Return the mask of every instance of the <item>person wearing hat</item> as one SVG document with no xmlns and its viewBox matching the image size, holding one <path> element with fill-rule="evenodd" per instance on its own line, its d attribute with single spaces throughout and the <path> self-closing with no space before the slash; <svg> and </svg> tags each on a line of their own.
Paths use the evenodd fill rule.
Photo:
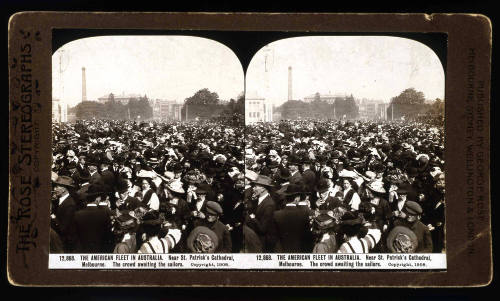
<svg viewBox="0 0 500 301">
<path fill-rule="evenodd" d="M 406 227 L 400 226 L 395 226 L 391 231 L 387 237 L 386 242 L 386 248 L 389 253 L 415 253 L 418 247 L 418 242 L 416 234 L 413 231 Z"/>
<path fill-rule="evenodd" d="M 219 220 L 221 215 L 223 214 L 223 210 L 219 203 L 213 201 L 209 201 L 206 203 L 205 214 L 205 218 L 195 221 L 194 226 L 204 226 L 213 231 L 217 235 L 218 241 L 218 245 L 214 253 L 228 253 L 232 252 L 232 242 L 231 235 L 226 225 L 225 225 Z"/>
<path fill-rule="evenodd" d="M 433 251 L 433 247 L 431 234 L 428 227 L 426 226 L 419 220 L 422 213 L 423 212 L 421 207 L 418 203 L 411 201 L 407 201 L 404 206 L 402 213 L 394 222 L 394 226 L 403 226 L 408 228 L 414 232 L 417 237 L 418 245 L 417 250 L 416 248 L 415 253 L 430 253 Z"/>
<path fill-rule="evenodd" d="M 388 202 L 384 197 L 386 193 L 383 182 L 375 179 L 371 181 L 366 184 L 366 189 L 365 200 L 362 202 L 366 202 L 370 204 L 370 212 L 367 214 L 371 217 L 367 220 L 369 220 L 373 223 L 380 229 L 385 232 L 388 228 L 390 223 L 390 219 L 392 215 L 392 211 L 390 206 Z"/>
<path fill-rule="evenodd" d="M 189 235 L 187 239 L 187 246 L 189 250 L 193 253 L 215 253 L 218 248 L 219 250 L 219 239 L 215 232 L 208 228 L 204 226 L 198 226 L 192 230 Z"/>
<path fill-rule="evenodd" d="M 159 210 L 160 202 L 158 196 L 153 188 L 151 184 L 151 180 L 148 178 L 141 178 L 140 182 L 141 184 L 141 191 L 139 195 L 140 196 L 142 205 L 153 210 L 157 211 Z"/>
<path fill-rule="evenodd" d="M 276 187 L 276 190 L 269 192 L 271 193 L 271 197 L 276 201 L 276 208 L 278 208 L 282 209 L 282 208 L 284 204 L 286 195 L 284 193 L 287 188 L 290 184 L 289 180 L 291 176 L 291 174 L 289 170 L 283 166 L 280 166 L 280 167 L 277 173 L 276 179 L 276 183 L 280 186 Z"/>
<path fill-rule="evenodd" d="M 75 226 L 74 221 L 75 212 L 77 211 L 78 207 L 74 197 L 70 194 L 75 189 L 72 178 L 65 176 L 59 176 L 53 172 L 52 175 L 52 181 L 53 187 L 51 207 L 53 228 L 60 237 L 63 244 L 64 251 L 70 253 L 75 252 L 77 247 L 78 237 Z"/>
<path fill-rule="evenodd" d="M 394 193 L 395 197 L 394 201 L 391 204 L 391 209 L 393 213 L 392 215 L 395 217 L 403 216 L 404 217 L 403 209 L 407 201 L 407 190 L 403 188 L 398 188 Z"/>
<path fill-rule="evenodd" d="M 291 155 L 289 158 L 288 168 L 289 168 L 291 175 L 289 181 L 291 183 L 297 183 L 302 181 L 302 176 L 299 170 L 299 160 L 296 155 Z"/>
<path fill-rule="evenodd" d="M 278 253 L 311 253 L 313 239 L 310 229 L 309 216 L 311 215 L 311 211 L 305 199 L 306 193 L 301 185 L 294 184 L 290 184 L 284 192 L 286 197 L 285 200 L 286 203 L 283 209 L 275 211 L 273 215 L 273 226 L 277 242 L 274 251 Z"/>
<path fill-rule="evenodd" d="M 340 198 L 343 194 L 339 191 L 335 194 L 332 193 L 332 188 L 329 184 L 328 180 L 325 178 L 320 178 L 317 185 L 316 190 L 318 194 L 318 198 L 314 204 L 313 209 L 318 210 L 333 210 L 338 207 L 344 207 L 344 205 Z"/>
<path fill-rule="evenodd" d="M 76 231 L 78 236 L 78 252 L 83 253 L 111 253 L 114 246 L 114 241 L 111 229 L 111 217 L 109 212 L 109 208 L 98 205 L 107 198 L 107 193 L 104 185 L 94 184 L 90 185 L 86 194 L 86 207 L 77 211 L 74 218 Z"/>
<path fill-rule="evenodd" d="M 357 215 L 352 212 L 345 212 L 341 219 L 341 232 L 343 236 L 343 241 L 337 253 L 368 253 L 377 245 L 381 238 L 381 231 L 376 228 L 371 228 L 367 229 L 363 227 L 363 220 Z M 361 236 L 363 238 L 359 238 L 360 234 L 366 232 L 366 234 Z"/>
<path fill-rule="evenodd" d="M 149 211 L 143 216 L 141 226 L 144 237 L 145 237 L 144 241 L 138 251 L 138 253 L 147 253 L 151 254 L 164 253 L 169 253 L 179 242 L 181 238 L 182 234 L 180 230 L 176 228 L 169 228 L 166 232 L 164 236 L 159 234 L 162 233 L 162 226 L 164 221 L 160 217 L 158 211 Z"/>
<path fill-rule="evenodd" d="M 135 253 L 137 252 L 137 248 L 136 233 L 138 225 L 136 219 L 127 212 L 122 214 L 117 217 L 114 223 L 113 230 L 113 235 L 114 233 L 116 243 L 113 250 L 113 253 L 118 254 L 124 254 Z"/>
<path fill-rule="evenodd" d="M 422 205 L 423 211 L 421 222 L 428 226 L 431 233 L 433 244 L 433 253 L 441 253 L 445 246 L 444 242 L 445 238 L 444 234 L 445 216 L 445 210 L 446 206 L 445 199 L 445 175 L 441 171 L 434 176 L 435 183 L 433 187 L 429 188 L 429 193 Z"/>
<path fill-rule="evenodd" d="M 134 197 L 131 191 L 132 185 L 131 181 L 127 179 L 120 179 L 117 184 L 116 188 L 118 195 L 116 202 L 116 208 L 120 211 L 125 210 L 132 211 L 143 204 L 141 202 L 138 198 Z"/>
<path fill-rule="evenodd" d="M 357 185 L 353 180 L 353 178 L 348 176 L 344 176 L 340 174 L 343 191 L 342 193 L 343 199 L 343 203 L 349 207 L 351 211 L 356 211 L 359 209 L 359 205 L 361 202 L 361 200 L 357 192 Z"/>
<path fill-rule="evenodd" d="M 248 217 L 246 220 L 246 224 L 258 235 L 262 243 L 264 252 L 273 252 L 275 241 L 272 231 L 273 215 L 276 207 L 275 202 L 269 194 L 269 189 L 273 188 L 272 180 L 266 176 L 259 175 L 255 181 L 252 181 L 253 188 L 251 197 L 254 204 L 253 210 L 249 212 Z"/>
<path fill-rule="evenodd" d="M 311 160 L 307 157 L 303 159 L 303 163 L 302 166 L 303 170 L 301 175 L 302 177 L 302 182 L 306 191 L 312 194 L 313 200 L 315 199 L 314 194 L 317 182 L 316 175 L 315 171 L 311 170 Z"/>
<path fill-rule="evenodd" d="M 180 229 L 184 230 L 186 228 L 191 215 L 190 207 L 184 198 L 185 193 L 181 182 L 173 179 L 168 182 L 165 181 L 161 183 L 159 189 L 160 213 L 165 215 L 166 219 Z"/>
</svg>

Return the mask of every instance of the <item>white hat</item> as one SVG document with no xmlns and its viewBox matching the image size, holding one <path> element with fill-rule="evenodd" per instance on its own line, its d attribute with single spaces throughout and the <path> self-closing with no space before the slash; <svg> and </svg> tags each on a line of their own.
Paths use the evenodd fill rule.
<svg viewBox="0 0 500 301">
<path fill-rule="evenodd" d="M 173 191 L 174 192 L 179 193 L 183 193 L 185 192 L 182 186 L 182 181 L 181 183 L 180 181 L 175 179 L 171 181 L 166 185 L 168 189 Z"/>
</svg>

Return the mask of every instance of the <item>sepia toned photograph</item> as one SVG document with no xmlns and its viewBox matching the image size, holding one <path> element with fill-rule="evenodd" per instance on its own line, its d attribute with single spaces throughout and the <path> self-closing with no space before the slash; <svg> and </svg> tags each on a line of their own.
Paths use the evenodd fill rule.
<svg viewBox="0 0 500 301">
<path fill-rule="evenodd" d="M 52 58 L 53 93 L 52 106 L 52 188 L 50 246 L 51 253 L 200 253 L 233 253 L 242 250 L 242 191 L 244 184 L 243 137 L 243 71 L 237 58 L 229 48 L 215 41 L 203 38 L 186 36 L 100 36 L 71 41 L 55 51 Z"/>
<path fill-rule="evenodd" d="M 474 14 L 234 13 L 21 12 L 9 18 L 9 185 L 7 259 L 7 277 L 12 286 L 88 286 L 361 287 L 429 287 L 486 286 L 492 281 L 490 174 L 490 149 L 491 23 L 487 16 Z"/>
<path fill-rule="evenodd" d="M 444 90 L 445 76 L 442 64 L 433 50 L 420 42 L 404 38 L 385 36 L 311 36 L 285 39 L 268 44 L 254 56 L 249 66 L 246 79 L 245 143 L 246 182 L 245 199 L 247 207 L 244 230 L 255 253 L 445 253 L 445 225 Z"/>
</svg>

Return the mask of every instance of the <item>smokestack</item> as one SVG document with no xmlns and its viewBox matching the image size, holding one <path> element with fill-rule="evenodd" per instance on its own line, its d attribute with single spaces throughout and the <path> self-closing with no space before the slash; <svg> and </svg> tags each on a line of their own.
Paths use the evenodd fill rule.
<svg viewBox="0 0 500 301">
<path fill-rule="evenodd" d="M 87 100 L 86 91 L 86 80 L 85 67 L 82 67 L 82 101 L 86 101 Z"/>
<path fill-rule="evenodd" d="M 292 68 L 290 65 L 288 68 L 288 100 L 292 100 Z"/>
</svg>

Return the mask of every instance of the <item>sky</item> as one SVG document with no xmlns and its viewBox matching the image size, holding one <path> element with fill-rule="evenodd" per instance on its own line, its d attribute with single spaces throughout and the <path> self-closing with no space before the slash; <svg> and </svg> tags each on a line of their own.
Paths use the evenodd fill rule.
<svg viewBox="0 0 500 301">
<path fill-rule="evenodd" d="M 411 87 L 423 92 L 427 100 L 444 99 L 445 84 L 443 67 L 436 54 L 424 44 L 413 40 L 395 37 L 377 36 L 317 36 L 283 39 L 269 44 L 257 52 L 251 61 L 246 74 L 246 97 L 262 97 L 278 106 L 288 100 L 288 67 L 292 66 L 292 99 L 300 100 L 317 92 L 324 94 L 352 94 L 355 98 L 381 100 L 388 102 L 404 90 Z"/>
<path fill-rule="evenodd" d="M 53 98 L 65 100 L 68 105 L 73 106 L 82 101 L 82 67 L 86 68 L 86 91 L 88 100 L 95 100 L 99 97 L 111 94 L 146 94 L 148 98 L 174 100 L 181 103 L 200 89 L 207 88 L 212 92 L 217 92 L 221 100 L 235 98 L 244 91 L 244 76 L 242 67 L 237 57 L 229 48 L 218 42 L 204 38 L 184 36 L 101 36 L 76 40 L 64 45 L 53 54 L 52 60 Z"/>
</svg>

